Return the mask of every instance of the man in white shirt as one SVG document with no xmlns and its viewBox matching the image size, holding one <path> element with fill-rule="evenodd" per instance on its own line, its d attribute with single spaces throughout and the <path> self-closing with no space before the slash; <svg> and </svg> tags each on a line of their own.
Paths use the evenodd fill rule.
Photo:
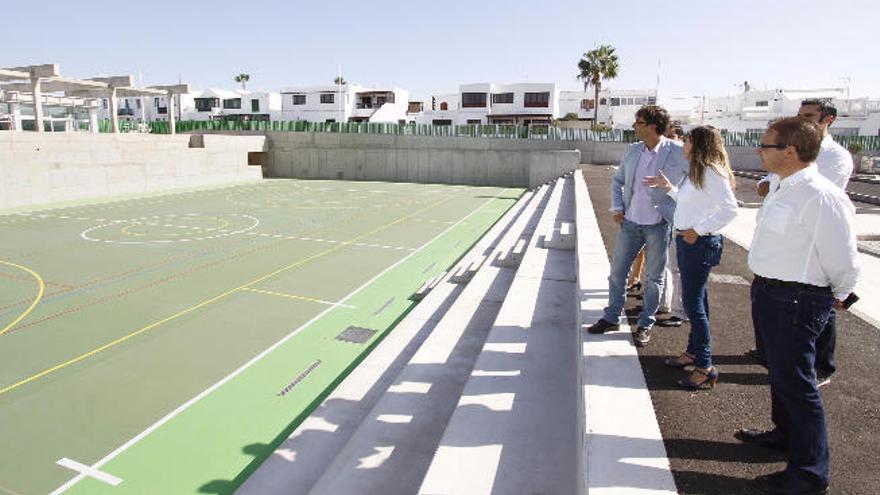
<svg viewBox="0 0 880 495">
<path fill-rule="evenodd" d="M 842 190 L 820 174 L 812 164 L 818 154 L 822 136 L 816 126 L 806 118 L 794 117 L 773 122 L 764 136 L 759 150 L 764 168 L 779 177 L 779 187 L 765 201 L 759 213 L 748 260 L 755 277 L 752 286 L 752 315 L 759 347 L 764 350 L 769 372 L 774 430 L 740 429 L 734 435 L 742 441 L 787 452 L 788 464 L 785 470 L 756 478 L 756 485 L 763 493 L 793 495 L 819 495 L 827 493 L 829 478 L 829 454 L 825 413 L 815 378 L 816 341 L 827 321 L 832 308 L 845 309 L 842 302 L 851 294 L 859 275 L 854 224 L 854 207 Z"/>
<path fill-rule="evenodd" d="M 806 118 L 817 125 L 822 135 L 822 140 L 819 153 L 815 161 L 819 173 L 828 179 L 844 191 L 854 169 L 854 164 L 851 154 L 842 146 L 835 142 L 828 129 L 836 119 L 837 110 L 829 101 L 816 99 L 802 100 L 798 116 Z M 816 363 L 817 383 L 821 386 L 828 383 L 836 370 L 835 356 L 836 338 L 836 313 L 832 310 L 831 315 L 825 328 L 816 343 L 817 350 Z M 772 173 L 765 179 L 758 183 L 758 193 L 763 197 L 778 186 L 779 177 Z M 764 361 L 760 348 L 757 352 L 758 359 Z"/>
</svg>

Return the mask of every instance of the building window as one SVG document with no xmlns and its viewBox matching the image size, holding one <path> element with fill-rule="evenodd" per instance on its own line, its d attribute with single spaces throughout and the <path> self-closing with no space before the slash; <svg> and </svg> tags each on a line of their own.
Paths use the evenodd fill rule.
<svg viewBox="0 0 880 495">
<path fill-rule="evenodd" d="M 605 98 L 601 98 L 599 103 L 601 104 L 599 105 L 607 105 L 607 99 Z"/>
<path fill-rule="evenodd" d="M 302 105 L 306 104 L 306 95 L 304 94 L 293 94 L 292 97 L 292 104 L 295 105 Z"/>
<path fill-rule="evenodd" d="M 650 105 L 655 105 L 656 103 L 656 97 L 654 96 L 649 96 L 647 99 L 647 104 Z"/>
<path fill-rule="evenodd" d="M 755 106 L 758 107 L 768 107 L 768 103 L 770 103 L 766 100 L 761 100 L 763 101 L 756 101 Z"/>
<path fill-rule="evenodd" d="M 448 109 L 448 103 L 446 102 L 441 102 L 440 106 L 440 110 L 443 111 L 447 111 Z M 105 107 L 106 109 L 106 104 Z"/>
<path fill-rule="evenodd" d="M 102 105 L 103 109 L 107 109 L 108 107 L 108 100 L 106 99 L 102 99 Z"/>
<path fill-rule="evenodd" d="M 155 99 L 154 97 L 154 104 L 155 108 L 159 108 L 160 106 L 160 100 L 157 96 Z"/>
<path fill-rule="evenodd" d="M 524 95 L 524 107 L 549 107 L 549 92 L 526 92 Z"/>
<path fill-rule="evenodd" d="M 590 99 L 582 99 L 581 101 L 580 108 L 583 109 L 589 110 L 595 108 L 594 101 L 596 100 Z"/>
<path fill-rule="evenodd" d="M 137 109 L 141 109 L 141 102 L 140 98 L 136 100 L 136 105 Z"/>
<path fill-rule="evenodd" d="M 202 112 L 211 111 L 212 108 L 219 106 L 219 98 L 194 98 L 195 106 L 197 111 Z"/>
<path fill-rule="evenodd" d="M 432 122 L 433 125 L 442 126 L 451 126 L 453 122 L 449 119 L 434 119 Z"/>
<path fill-rule="evenodd" d="M 514 103 L 514 93 L 510 92 L 506 93 L 496 93 L 492 94 L 492 104 L 510 104 Z"/>
<path fill-rule="evenodd" d="M 482 121 L 479 119 L 467 119 L 466 123 L 469 125 L 478 125 L 482 124 Z"/>
<path fill-rule="evenodd" d="M 610 100 L 610 106 L 614 107 L 616 106 L 620 106 L 621 104 L 621 99 L 612 97 Z"/>
<path fill-rule="evenodd" d="M 332 93 L 322 93 L 320 96 L 320 103 L 323 104 L 330 104 L 334 103 L 335 99 L 334 98 L 335 95 Z"/>
<path fill-rule="evenodd" d="M 231 99 L 223 99 L 223 109 L 241 109 L 241 98 L 235 98 Z"/>
<path fill-rule="evenodd" d="M 259 99 L 251 99 L 251 112 L 259 112 L 260 108 Z"/>
<path fill-rule="evenodd" d="M 462 93 L 462 108 L 482 108 L 486 107 L 486 102 L 487 100 L 486 93 Z"/>
<path fill-rule="evenodd" d="M 160 114 L 167 114 L 168 111 L 167 106 L 165 107 L 157 107 L 157 113 Z"/>
<path fill-rule="evenodd" d="M 408 102 L 408 106 L 407 113 L 419 113 L 423 111 L 423 102 L 419 102 L 415 101 L 417 102 Z"/>
<path fill-rule="evenodd" d="M 336 121 L 336 119 L 327 119 L 326 118 L 325 123 L 335 123 Z"/>
</svg>

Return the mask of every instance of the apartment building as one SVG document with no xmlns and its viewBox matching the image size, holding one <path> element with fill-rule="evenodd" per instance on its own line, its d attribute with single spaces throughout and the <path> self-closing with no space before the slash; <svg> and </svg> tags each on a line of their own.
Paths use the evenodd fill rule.
<svg viewBox="0 0 880 495">
<path fill-rule="evenodd" d="M 433 95 L 431 105 L 426 107 L 422 113 L 413 117 L 416 122 L 422 124 L 447 125 L 482 124 L 548 125 L 559 116 L 559 92 L 554 83 L 525 83 L 509 84 L 476 83 L 460 85 L 458 93 Z"/>
<path fill-rule="evenodd" d="M 639 89 L 630 90 L 602 89 L 599 94 L 598 109 L 598 124 L 617 129 L 630 129 L 635 120 L 635 113 L 638 109 L 647 104 L 657 104 L 656 90 Z M 561 91 L 559 100 L 561 117 L 571 113 L 577 114 L 577 120 L 583 122 L 585 127 L 593 124 L 596 104 L 594 91 Z"/>
<path fill-rule="evenodd" d="M 749 90 L 737 94 L 717 97 L 698 97 L 691 116 L 691 123 L 695 125 L 708 124 L 719 128 L 737 132 L 763 132 L 771 120 L 796 115 L 802 101 L 806 99 L 819 99 L 831 101 L 838 110 L 838 119 L 828 130 L 835 135 L 852 135 L 875 136 L 880 135 L 880 101 L 866 98 L 849 99 L 847 88 L 792 89 L 779 88 L 766 90 Z"/>
<path fill-rule="evenodd" d="M 406 123 L 409 106 L 409 91 L 394 87 L 367 87 L 346 83 L 340 85 L 306 86 L 285 88 L 280 92 L 281 104 L 281 115 L 283 120 L 302 120 L 314 122 L 362 122 L 385 123 Z"/>
</svg>

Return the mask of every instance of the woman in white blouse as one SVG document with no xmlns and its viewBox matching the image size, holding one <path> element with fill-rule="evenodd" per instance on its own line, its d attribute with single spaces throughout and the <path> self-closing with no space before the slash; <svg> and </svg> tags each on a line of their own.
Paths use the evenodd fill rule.
<svg viewBox="0 0 880 495">
<path fill-rule="evenodd" d="M 677 368 L 693 367 L 691 374 L 678 382 L 681 387 L 692 389 L 713 388 L 718 378 L 718 370 L 712 365 L 707 286 L 710 271 L 721 259 L 723 239 L 719 231 L 733 220 L 737 213 L 737 204 L 733 191 L 735 183 L 721 134 L 712 126 L 701 126 L 693 129 L 686 138 L 684 151 L 690 163 L 688 176 L 676 188 L 661 172 L 658 176 L 644 178 L 647 185 L 664 189 L 675 199 L 677 204 L 674 216 L 676 251 L 681 280 L 682 302 L 691 324 L 687 350 L 678 357 L 667 359 L 665 365 Z"/>
</svg>

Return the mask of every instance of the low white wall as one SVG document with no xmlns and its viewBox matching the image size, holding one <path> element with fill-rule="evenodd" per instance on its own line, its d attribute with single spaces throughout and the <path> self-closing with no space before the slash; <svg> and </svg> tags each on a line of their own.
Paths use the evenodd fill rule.
<svg viewBox="0 0 880 495">
<path fill-rule="evenodd" d="M 412 136 L 269 132 L 269 151 L 267 159 L 267 176 L 293 178 L 363 180 L 531 187 L 575 169 L 580 160 L 580 152 L 571 149 L 571 144 L 558 141 L 524 141 L 480 138 L 432 137 Z"/>
<path fill-rule="evenodd" d="M 248 151 L 264 151 L 265 136 L 205 136 L 204 148 L 189 148 L 190 135 L 173 135 L 0 132 L 0 208 L 20 207 L 65 201 L 169 190 L 258 179 L 263 176 L 260 166 L 248 166 Z"/>
</svg>

